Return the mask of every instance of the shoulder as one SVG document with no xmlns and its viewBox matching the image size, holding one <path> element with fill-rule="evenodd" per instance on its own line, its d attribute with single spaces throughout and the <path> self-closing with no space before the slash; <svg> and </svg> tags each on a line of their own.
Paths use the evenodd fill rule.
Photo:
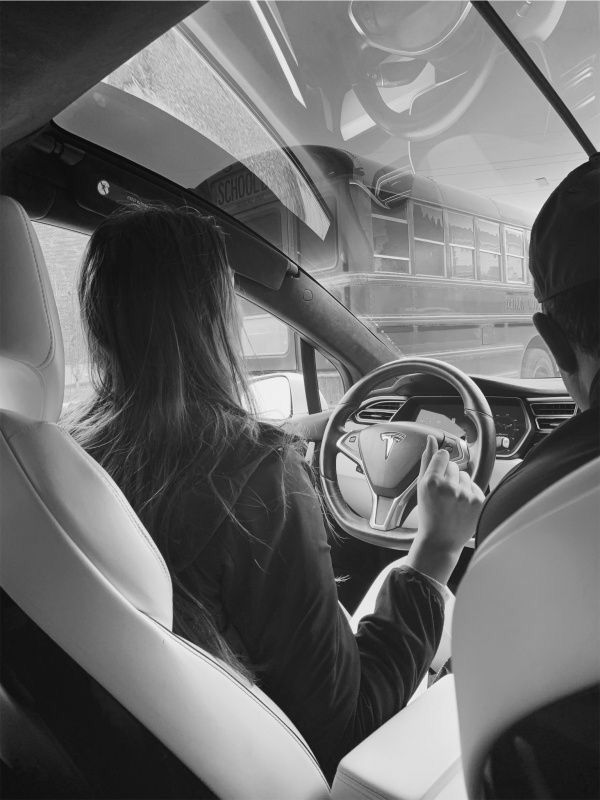
<svg viewBox="0 0 600 800">
<path fill-rule="evenodd" d="M 240 501 L 250 507 L 257 504 L 261 506 L 267 505 L 271 511 L 286 506 L 299 495 L 307 494 L 314 499 L 314 491 L 309 475 L 309 470 L 297 446 L 293 441 L 288 440 L 273 448 L 265 448 L 253 464 L 240 496 Z"/>
</svg>

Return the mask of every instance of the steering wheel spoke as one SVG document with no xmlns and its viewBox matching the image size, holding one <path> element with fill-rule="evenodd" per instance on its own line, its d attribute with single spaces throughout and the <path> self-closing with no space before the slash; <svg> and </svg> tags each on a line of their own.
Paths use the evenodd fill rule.
<svg viewBox="0 0 600 800">
<path fill-rule="evenodd" d="M 378 531 L 388 531 L 396 529 L 399 525 L 404 512 L 407 506 L 416 493 L 417 479 L 415 478 L 407 488 L 399 495 L 395 497 L 390 497 L 378 494 L 372 490 L 372 505 L 371 514 L 369 522 L 371 528 Z"/>
<path fill-rule="evenodd" d="M 359 431 L 352 431 L 345 434 L 337 440 L 336 444 L 337 450 L 346 456 L 364 470 L 364 465 L 360 450 L 359 441 Z"/>
</svg>

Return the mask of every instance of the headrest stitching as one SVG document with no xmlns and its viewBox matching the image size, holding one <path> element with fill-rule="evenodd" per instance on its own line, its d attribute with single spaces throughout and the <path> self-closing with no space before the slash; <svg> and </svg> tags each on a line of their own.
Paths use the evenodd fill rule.
<svg viewBox="0 0 600 800">
<path fill-rule="evenodd" d="M 42 277 L 41 272 L 31 234 L 29 220 L 20 204 L 12 200 L 23 222 L 26 231 L 34 261 L 41 291 L 47 325 L 50 338 L 50 345 L 46 358 L 39 364 L 35 366 L 42 368 L 50 362 L 54 354 L 55 348 L 55 339 L 53 327 L 51 323 L 45 288 Z"/>
</svg>

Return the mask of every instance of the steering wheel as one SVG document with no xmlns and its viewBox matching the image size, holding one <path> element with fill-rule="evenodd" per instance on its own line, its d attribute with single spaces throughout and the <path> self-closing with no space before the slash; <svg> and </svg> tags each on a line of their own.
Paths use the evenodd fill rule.
<svg viewBox="0 0 600 800">
<path fill-rule="evenodd" d="M 321 442 L 320 463 L 321 481 L 327 506 L 338 525 L 347 533 L 366 542 L 393 549 L 408 549 L 415 535 L 414 529 L 399 525 L 404 512 L 415 497 L 421 457 L 429 434 L 436 438 L 439 448 L 447 449 L 451 460 L 457 463 L 459 469 L 467 470 L 483 491 L 487 487 L 494 464 L 496 448 L 494 419 L 486 398 L 471 378 L 455 367 L 439 360 L 427 358 L 406 358 L 387 363 L 372 371 L 354 385 L 342 398 L 330 417 Z M 465 414 L 475 426 L 476 441 L 468 445 L 463 439 L 434 427 L 414 422 L 404 421 L 375 424 L 361 430 L 346 431 L 343 425 L 375 387 L 383 382 L 418 373 L 441 378 L 457 390 L 463 402 Z M 338 453 L 343 453 L 363 470 L 371 492 L 372 503 L 369 521 L 356 513 L 344 501 L 337 478 L 336 461 Z"/>
</svg>

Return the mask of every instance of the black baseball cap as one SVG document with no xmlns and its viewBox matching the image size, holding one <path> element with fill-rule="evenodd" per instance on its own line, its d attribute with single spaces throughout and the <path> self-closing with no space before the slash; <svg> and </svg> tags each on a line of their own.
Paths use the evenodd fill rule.
<svg viewBox="0 0 600 800">
<path fill-rule="evenodd" d="M 542 302 L 567 290 L 600 278 L 600 153 L 595 153 L 588 161 L 571 172 L 550 195 L 536 218 L 531 233 L 529 257 L 529 267 L 534 283 L 534 293 L 537 300 Z"/>
</svg>

